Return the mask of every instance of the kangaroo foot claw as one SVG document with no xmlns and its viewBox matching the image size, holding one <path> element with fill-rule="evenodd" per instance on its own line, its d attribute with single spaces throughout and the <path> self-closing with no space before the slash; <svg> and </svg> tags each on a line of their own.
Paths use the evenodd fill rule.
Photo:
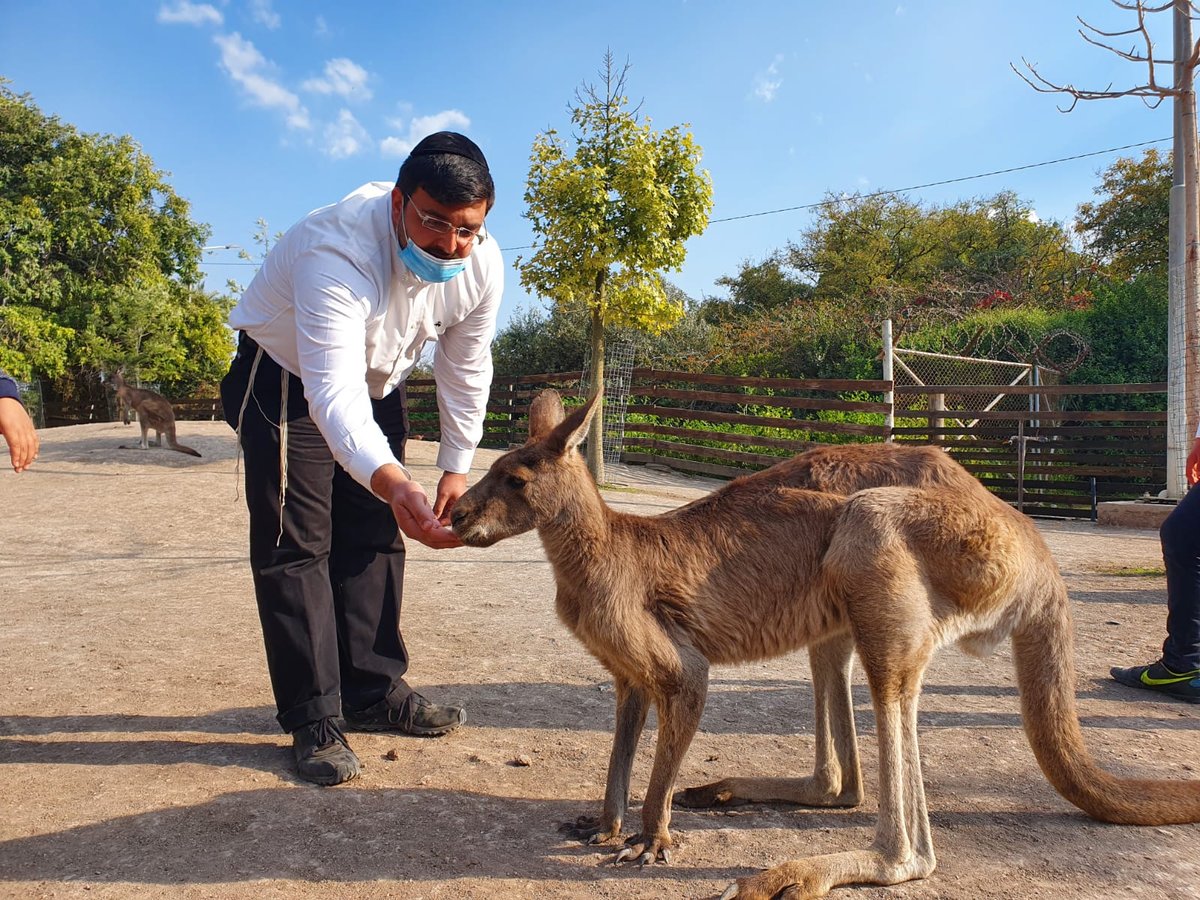
<svg viewBox="0 0 1200 900">
<path fill-rule="evenodd" d="M 580 816 L 573 822 L 567 822 L 560 825 L 558 831 L 569 838 L 581 841 L 589 845 L 602 844 L 620 838 L 620 822 L 604 825 L 600 818 L 589 816 Z"/>
<path fill-rule="evenodd" d="M 616 854 L 613 860 L 613 864 L 620 864 L 627 861 L 634 861 L 640 867 L 660 862 L 669 866 L 671 859 L 671 852 L 672 844 L 670 838 L 660 839 L 647 839 L 638 834 L 626 840 L 626 846 Z"/>
</svg>

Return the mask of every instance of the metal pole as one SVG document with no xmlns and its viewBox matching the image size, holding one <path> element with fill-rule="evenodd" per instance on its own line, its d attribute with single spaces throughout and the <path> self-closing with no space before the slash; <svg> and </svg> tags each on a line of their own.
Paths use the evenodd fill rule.
<svg viewBox="0 0 1200 900">
<path fill-rule="evenodd" d="M 1168 412 L 1166 473 L 1168 498 L 1179 499 L 1186 489 L 1184 466 L 1187 450 L 1187 431 L 1185 334 L 1186 330 L 1186 235 L 1185 220 L 1187 215 L 1184 122 L 1185 98 L 1177 94 L 1173 102 L 1173 181 L 1170 197 L 1169 222 L 1168 337 Z M 1174 39 L 1174 84 L 1181 91 L 1187 80 L 1183 61 L 1189 56 L 1190 24 L 1186 0 L 1176 0 L 1173 13 Z"/>
<path fill-rule="evenodd" d="M 1024 487 L 1025 449 L 1024 420 L 1018 420 L 1018 434 L 1016 438 L 1017 448 L 1017 510 L 1023 513 Z"/>
<path fill-rule="evenodd" d="M 1200 361 L 1197 357 L 1200 346 L 1200 165 L 1197 154 L 1196 105 L 1192 68 L 1185 65 L 1181 67 L 1180 89 L 1182 104 L 1181 117 L 1185 172 L 1185 215 L 1184 344 L 1182 351 L 1184 358 L 1184 389 L 1183 400 L 1187 426 L 1184 437 L 1187 442 L 1196 434 L 1200 410 Z M 1185 50 L 1183 58 L 1189 57 L 1192 43 L 1191 4 L 1188 0 L 1175 0 L 1176 24 L 1180 31 L 1180 44 Z"/>
</svg>

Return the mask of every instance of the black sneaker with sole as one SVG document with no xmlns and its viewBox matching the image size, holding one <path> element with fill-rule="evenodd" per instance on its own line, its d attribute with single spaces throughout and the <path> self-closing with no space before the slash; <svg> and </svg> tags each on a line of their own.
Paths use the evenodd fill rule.
<svg viewBox="0 0 1200 900">
<path fill-rule="evenodd" d="M 344 719 L 349 730 L 370 732 L 391 731 L 412 735 L 428 737 L 446 734 L 465 723 L 465 710 L 459 705 L 435 705 L 414 691 L 410 693 L 400 707 L 389 707 L 385 704 L 378 704 L 365 710 L 356 711 L 344 709 Z"/>
<path fill-rule="evenodd" d="M 327 717 L 309 723 L 293 732 L 293 751 L 300 777 L 314 783 L 327 786 L 349 781 L 360 773 L 360 762 L 350 747 L 336 719 Z"/>
<path fill-rule="evenodd" d="M 1200 703 L 1200 669 L 1177 673 L 1166 667 L 1161 660 L 1153 664 L 1124 668 L 1113 667 L 1110 671 L 1112 677 L 1117 681 L 1128 686 L 1149 690 L 1191 703 Z"/>
</svg>

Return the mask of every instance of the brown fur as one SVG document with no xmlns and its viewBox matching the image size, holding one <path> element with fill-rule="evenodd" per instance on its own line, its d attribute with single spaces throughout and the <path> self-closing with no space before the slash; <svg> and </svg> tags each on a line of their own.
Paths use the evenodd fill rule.
<svg viewBox="0 0 1200 900">
<path fill-rule="evenodd" d="M 1098 768 L 1084 747 L 1075 708 L 1070 609 L 1065 584 L 1033 523 L 997 500 L 940 450 L 882 445 L 822 448 L 730 483 L 712 494 L 664 515 L 645 517 L 617 513 L 604 503 L 575 448 L 586 434 L 593 403 L 565 418 L 558 395 L 546 391 L 533 403 L 528 444 L 501 457 L 453 509 L 453 527 L 465 543 L 481 546 L 536 528 L 555 572 L 557 614 L 614 677 L 618 712 L 601 819 L 576 823 L 575 834 L 597 844 L 619 838 L 628 804 L 631 765 L 650 702 L 659 712 L 659 736 L 640 828 L 616 859 L 669 860 L 672 786 L 703 711 L 710 663 L 739 663 L 810 647 L 817 712 L 817 760 L 813 776 L 799 779 L 731 779 L 680 793 L 680 804 L 709 805 L 740 800 L 785 799 L 818 805 L 852 805 L 862 798 L 849 689 L 851 653 L 857 650 L 872 693 L 878 729 L 881 795 L 875 841 L 870 849 L 790 861 L 733 885 L 725 897 L 816 897 L 843 883 L 892 884 L 929 875 L 935 865 L 917 743 L 917 700 L 925 668 L 937 648 L 952 641 L 981 656 L 1012 636 L 1026 733 L 1046 777 L 1064 797 L 1101 821 L 1133 824 L 1200 822 L 1200 781 L 1119 780 Z"/>
<path fill-rule="evenodd" d="M 178 443 L 176 436 L 176 426 L 172 407 L 169 401 L 158 393 L 148 389 L 132 387 L 125 382 L 122 374 L 119 370 L 111 376 L 111 383 L 115 390 L 118 403 L 123 409 L 123 421 L 129 424 L 129 411 L 136 413 L 141 430 L 141 439 L 137 449 L 149 449 L 148 432 L 151 427 L 156 431 L 156 445 L 162 448 L 164 435 L 170 449 L 197 457 L 202 455 L 196 450 Z M 121 449 L 136 449 L 122 445 Z"/>
</svg>

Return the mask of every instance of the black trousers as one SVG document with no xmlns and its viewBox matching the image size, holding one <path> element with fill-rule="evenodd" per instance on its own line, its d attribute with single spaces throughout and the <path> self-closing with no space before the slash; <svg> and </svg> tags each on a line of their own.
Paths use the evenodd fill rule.
<svg viewBox="0 0 1200 900">
<path fill-rule="evenodd" d="M 236 355 L 220 389 L 226 419 L 233 428 L 249 391 L 240 429 L 250 523 L 250 559 L 271 682 L 282 728 L 289 732 L 319 718 L 341 715 L 342 704 L 351 709 L 401 705 L 411 690 L 403 680 L 409 659 L 399 626 L 406 551 L 390 508 L 351 478 L 335 461 L 309 413 L 300 379 L 284 370 L 263 351 L 251 386 L 250 374 L 259 345 L 242 333 Z M 373 404 L 375 417 L 389 441 L 394 454 L 402 460 L 408 426 L 404 386 Z M 281 421 L 286 423 L 286 490 L 281 501 Z M 288 379 L 287 408 L 281 411 L 283 378 Z"/>
<path fill-rule="evenodd" d="M 1168 636 L 1163 645 L 1162 659 L 1166 666 L 1177 673 L 1200 669 L 1200 484 L 1187 492 L 1161 526 L 1160 535 L 1166 572 L 1168 613 L 1167 624 Z"/>
</svg>

